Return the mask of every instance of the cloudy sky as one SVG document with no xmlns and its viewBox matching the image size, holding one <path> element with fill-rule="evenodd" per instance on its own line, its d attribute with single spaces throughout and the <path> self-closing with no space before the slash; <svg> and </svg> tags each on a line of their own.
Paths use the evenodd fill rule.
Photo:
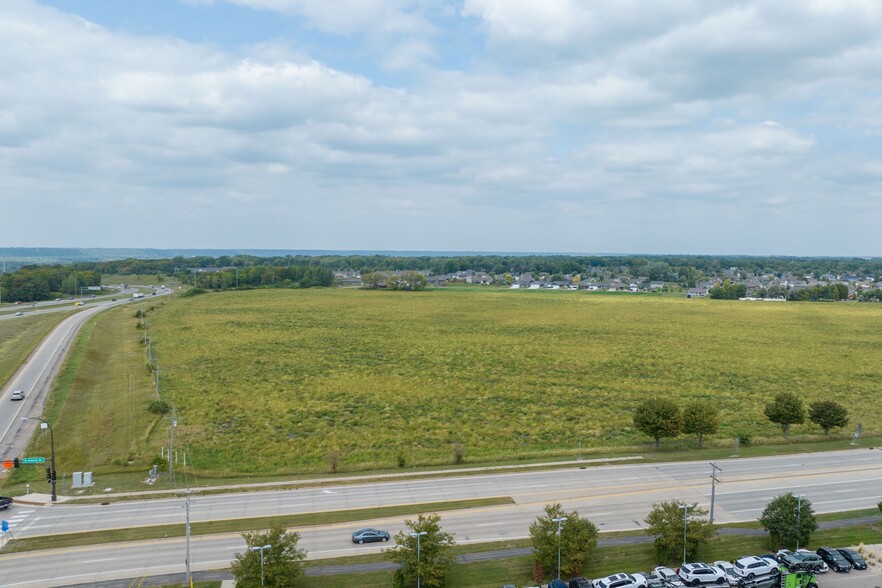
<svg viewBox="0 0 882 588">
<path fill-rule="evenodd" d="M 882 255 L 882 2 L 872 0 L 214 0 L 1 0 L 0 5 L 0 246 L 155 247 L 828 255 Z"/>
</svg>

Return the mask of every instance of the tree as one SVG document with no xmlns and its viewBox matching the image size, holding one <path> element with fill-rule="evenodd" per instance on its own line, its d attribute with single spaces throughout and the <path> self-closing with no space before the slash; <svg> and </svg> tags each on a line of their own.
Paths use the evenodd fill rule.
<svg viewBox="0 0 882 588">
<path fill-rule="evenodd" d="M 298 549 L 299 533 L 289 532 L 279 525 L 275 525 L 270 530 L 242 533 L 247 546 L 245 551 L 236 555 L 231 567 L 237 586 L 241 588 L 261 587 L 261 555 L 259 551 L 252 551 L 252 547 L 270 545 L 271 547 L 263 551 L 263 570 L 264 586 L 274 588 L 284 588 L 296 586 L 298 580 L 303 572 L 303 561 L 306 555 L 305 551 Z"/>
<path fill-rule="evenodd" d="M 452 560 L 451 549 L 454 544 L 453 534 L 442 531 L 440 524 L 440 514 L 425 515 L 420 513 L 416 521 L 404 519 L 408 530 L 399 532 L 395 537 L 395 546 L 386 551 L 386 556 L 401 566 L 394 576 L 394 587 L 401 588 L 416 586 L 418 572 L 422 586 L 428 588 L 440 588 L 444 586 L 446 571 Z M 417 552 L 417 537 L 410 536 L 413 533 L 427 533 L 419 538 L 419 559 Z"/>
<path fill-rule="evenodd" d="M 805 410 L 802 400 L 796 395 L 789 392 L 778 392 L 770 403 L 766 404 L 764 411 L 765 416 L 772 422 L 778 424 L 782 427 L 784 437 L 786 440 L 791 424 L 802 424 L 805 419 Z"/>
<path fill-rule="evenodd" d="M 817 528 L 817 524 L 811 502 L 805 498 L 798 498 L 791 493 L 787 493 L 774 498 L 765 508 L 759 520 L 763 527 L 770 532 L 770 545 L 774 550 L 786 546 L 792 546 L 797 542 L 804 545 L 808 543 L 811 535 Z"/>
<path fill-rule="evenodd" d="M 825 436 L 829 436 L 829 430 L 834 427 L 843 427 L 847 425 L 849 421 L 849 417 L 847 409 L 838 402 L 829 400 L 812 403 L 809 410 L 809 419 L 823 429 Z"/>
<path fill-rule="evenodd" d="M 551 519 L 565 517 L 568 519 L 560 524 L 560 543 L 561 571 L 562 575 L 580 575 L 588 557 L 597 545 L 598 528 L 587 519 L 580 517 L 576 511 L 565 513 L 560 504 L 552 504 L 544 506 L 545 515 L 537 518 L 530 526 L 530 532 L 537 569 L 557 570 L 558 540 L 558 523 Z"/>
<path fill-rule="evenodd" d="M 647 534 L 655 536 L 655 547 L 657 560 L 660 564 L 677 560 L 683 557 L 684 533 L 684 515 L 683 508 L 688 504 L 678 501 L 653 503 L 653 509 L 645 519 Z M 708 521 L 702 518 L 708 512 L 694 503 L 687 508 L 686 521 L 686 559 L 693 562 L 702 547 L 707 544 L 716 532 L 714 526 Z"/>
<path fill-rule="evenodd" d="M 394 290 L 417 291 L 425 290 L 427 286 L 427 279 L 423 274 L 411 271 L 405 271 L 392 277 L 390 281 L 391 288 Z"/>
<path fill-rule="evenodd" d="M 644 401 L 634 412 L 633 421 L 637 430 L 655 439 L 656 449 L 660 444 L 660 439 L 664 437 L 676 437 L 681 433 L 683 422 L 679 408 L 670 400 L 655 398 Z"/>
<path fill-rule="evenodd" d="M 702 447 L 704 435 L 711 435 L 717 432 L 719 427 L 719 412 L 716 406 L 707 401 L 699 400 L 694 400 L 686 405 L 683 411 L 683 432 L 687 434 L 695 434 L 698 440 L 699 447 Z"/>
</svg>

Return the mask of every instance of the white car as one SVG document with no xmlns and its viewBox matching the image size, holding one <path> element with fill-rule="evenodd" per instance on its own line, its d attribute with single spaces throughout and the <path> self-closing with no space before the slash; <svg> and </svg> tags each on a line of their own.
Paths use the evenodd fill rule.
<svg viewBox="0 0 882 588">
<path fill-rule="evenodd" d="M 10 396 L 10 400 L 15 401 L 19 401 L 24 399 L 25 398 L 25 394 L 23 390 L 13 390 L 13 391 Z"/>
<path fill-rule="evenodd" d="M 686 563 L 681 566 L 678 571 L 679 578 L 687 585 L 692 586 L 698 586 L 702 584 L 713 584 L 711 583 L 722 584 L 727 583 L 725 573 L 717 567 L 710 566 L 704 563 Z"/>
<path fill-rule="evenodd" d="M 643 575 L 638 573 L 634 574 L 618 573 L 602 578 L 594 580 L 593 584 L 594 588 L 646 588 L 647 578 Z"/>
<path fill-rule="evenodd" d="M 652 575 L 664 581 L 668 586 L 683 587 L 683 583 L 675 571 L 665 566 L 659 566 L 653 569 Z"/>
<path fill-rule="evenodd" d="M 735 566 L 727 561 L 719 560 L 713 562 L 713 566 L 718 568 L 725 573 L 727 582 L 731 586 L 737 586 L 740 578 L 735 572 Z"/>
<path fill-rule="evenodd" d="M 777 571 L 777 561 L 774 565 L 766 559 L 755 556 L 748 556 L 736 560 L 734 564 L 734 571 L 739 576 L 751 580 L 759 576 L 765 576 Z"/>
</svg>

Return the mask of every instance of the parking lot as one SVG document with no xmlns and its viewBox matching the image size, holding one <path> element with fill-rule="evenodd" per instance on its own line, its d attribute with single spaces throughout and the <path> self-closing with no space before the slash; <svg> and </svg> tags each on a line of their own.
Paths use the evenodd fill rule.
<svg viewBox="0 0 882 588">
<path fill-rule="evenodd" d="M 817 575 L 817 579 L 819 588 L 882 588 L 882 573 L 877 569 L 870 569 L 866 570 L 853 570 L 848 573 L 836 573 L 831 571 L 824 574 Z"/>
</svg>

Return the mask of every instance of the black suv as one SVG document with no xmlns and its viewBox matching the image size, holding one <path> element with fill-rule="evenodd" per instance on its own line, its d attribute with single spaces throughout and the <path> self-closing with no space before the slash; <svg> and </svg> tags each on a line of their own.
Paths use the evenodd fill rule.
<svg viewBox="0 0 882 588">
<path fill-rule="evenodd" d="M 592 584 L 591 581 L 583 577 L 572 577 L 569 582 L 569 588 L 592 588 Z"/>
<path fill-rule="evenodd" d="M 853 550 L 846 548 L 838 548 L 837 550 L 848 562 L 852 564 L 853 569 L 862 570 L 867 569 L 867 564 L 860 554 Z"/>
<path fill-rule="evenodd" d="M 828 547 L 819 547 L 816 552 L 833 571 L 838 572 L 848 572 L 852 569 L 852 565 L 835 549 Z"/>
</svg>

